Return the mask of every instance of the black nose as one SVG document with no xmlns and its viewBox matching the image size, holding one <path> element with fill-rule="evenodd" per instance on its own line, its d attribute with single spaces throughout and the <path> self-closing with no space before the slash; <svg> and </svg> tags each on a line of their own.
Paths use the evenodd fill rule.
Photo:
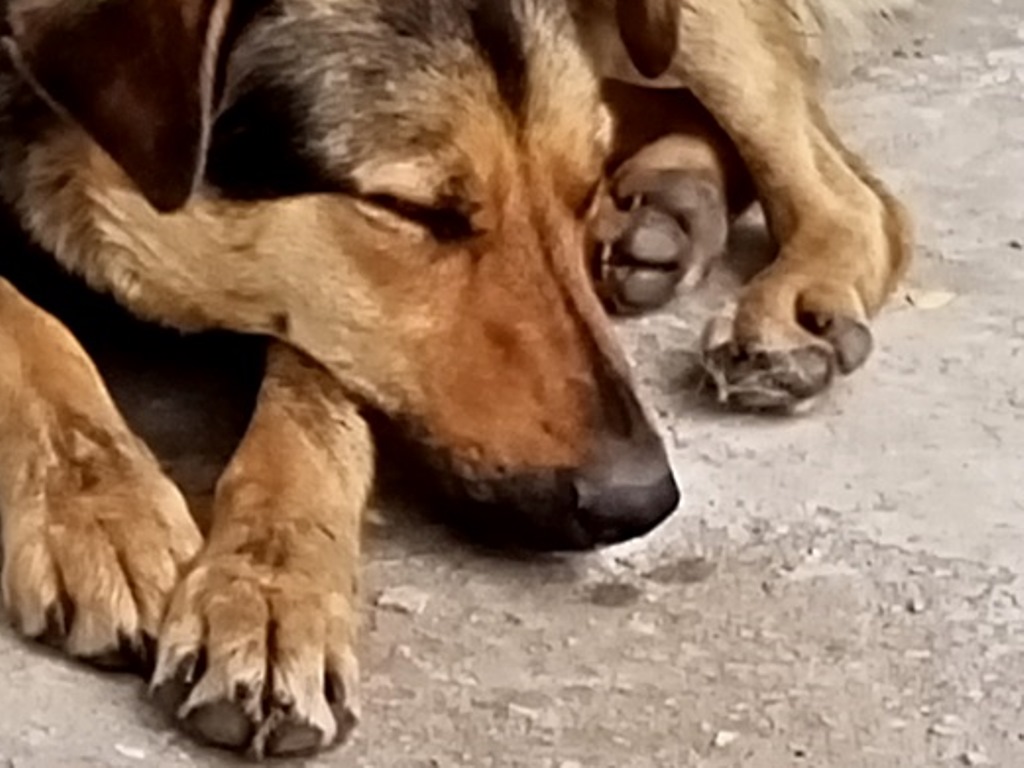
<svg viewBox="0 0 1024 768">
<path fill-rule="evenodd" d="M 659 525 L 679 506 L 681 495 L 660 440 L 653 439 L 639 444 L 623 441 L 616 441 L 606 446 L 598 460 L 579 471 L 574 478 L 577 501 L 577 521 L 594 545 L 609 545 L 645 535 Z"/>
<path fill-rule="evenodd" d="M 624 377 L 608 374 L 601 377 L 601 410 L 584 460 L 577 466 L 496 469 L 484 463 L 457 458 L 442 447 L 420 445 L 420 455 L 433 470 L 431 476 L 444 495 L 434 506 L 447 521 L 479 543 L 500 548 L 558 551 L 586 550 L 622 542 L 645 535 L 676 511 L 682 498 L 663 445 Z M 408 482 L 409 473 L 403 469 L 403 483 Z"/>
<path fill-rule="evenodd" d="M 647 534 L 673 513 L 680 503 L 681 495 L 660 442 L 641 444 L 613 443 L 614 450 L 602 452 L 602 460 L 590 462 L 581 469 L 540 470 L 495 477 L 486 470 L 441 471 L 430 474 L 444 494 L 432 508 L 457 530 L 479 543 L 499 548 L 557 551 L 586 550 L 618 543 Z M 431 464 L 438 469 L 440 454 L 433 454 Z M 402 484 L 408 483 L 408 473 L 403 473 Z"/>
</svg>

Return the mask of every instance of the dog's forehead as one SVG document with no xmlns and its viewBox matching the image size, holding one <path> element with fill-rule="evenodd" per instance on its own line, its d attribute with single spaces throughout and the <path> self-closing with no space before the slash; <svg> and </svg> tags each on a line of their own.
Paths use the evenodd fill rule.
<svg viewBox="0 0 1024 768">
<path fill-rule="evenodd" d="M 272 130 L 282 134 L 273 141 L 301 159 L 302 173 L 317 189 L 352 180 L 361 165 L 380 164 L 386 155 L 400 162 L 432 155 L 441 165 L 479 167 L 479 136 L 518 133 L 543 135 L 559 154 L 578 153 L 592 147 L 597 85 L 576 38 L 576 31 L 565 3 L 560 0 L 275 0 L 271 7 L 251 21 L 236 41 L 229 56 L 224 90 L 230 113 L 221 123 L 221 136 L 232 130 L 269 137 Z M 282 179 L 295 169 L 280 169 L 275 175 Z M 237 175 L 239 162 L 233 162 L 229 171 Z M 497 148 L 501 142 L 490 141 L 483 144 Z"/>
<path fill-rule="evenodd" d="M 528 72 L 525 25 L 528 21 L 523 3 L 519 0 L 495 0 L 454 2 L 448 0 L 400 0 L 383 4 L 378 15 L 390 37 L 397 38 L 398 45 L 407 46 L 426 45 L 435 60 L 439 49 L 462 54 L 475 53 L 479 62 L 487 64 L 502 99 L 511 110 L 519 112 L 526 92 Z"/>
</svg>

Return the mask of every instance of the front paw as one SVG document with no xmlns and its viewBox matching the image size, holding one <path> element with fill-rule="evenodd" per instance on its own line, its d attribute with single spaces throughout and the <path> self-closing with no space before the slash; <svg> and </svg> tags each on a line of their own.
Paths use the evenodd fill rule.
<svg viewBox="0 0 1024 768">
<path fill-rule="evenodd" d="M 327 585 L 322 573 L 290 562 L 289 556 L 265 557 L 273 547 L 268 545 L 262 554 L 241 547 L 232 552 L 203 555 L 175 593 L 161 633 L 153 689 L 160 705 L 169 710 L 187 732 L 213 745 L 234 750 L 247 750 L 256 756 L 310 754 L 344 741 L 358 720 L 358 666 L 353 650 L 356 621 L 352 593 Z"/>
<path fill-rule="evenodd" d="M 11 621 L 23 635 L 50 643 L 79 658 L 105 667 L 148 666 L 164 609 L 182 571 L 198 551 L 203 541 L 179 491 L 148 456 L 135 456 L 98 449 L 91 443 L 85 453 L 73 450 L 34 478 L 33 491 L 16 495 L 4 518 L 3 596 Z"/>
</svg>

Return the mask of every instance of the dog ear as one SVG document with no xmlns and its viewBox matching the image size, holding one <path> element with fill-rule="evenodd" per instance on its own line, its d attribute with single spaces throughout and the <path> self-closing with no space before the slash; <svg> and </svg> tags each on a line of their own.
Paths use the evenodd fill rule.
<svg viewBox="0 0 1024 768">
<path fill-rule="evenodd" d="M 616 0 L 616 18 L 624 45 L 638 71 L 645 77 L 654 79 L 665 73 L 677 53 L 679 42 L 679 0 Z"/>
<path fill-rule="evenodd" d="M 217 56 L 231 0 L 7 0 L 7 34 L 4 43 L 15 64 L 53 108 L 77 122 L 119 164 L 154 208 L 167 213 L 185 205 L 202 175 L 209 134 Z"/>
</svg>

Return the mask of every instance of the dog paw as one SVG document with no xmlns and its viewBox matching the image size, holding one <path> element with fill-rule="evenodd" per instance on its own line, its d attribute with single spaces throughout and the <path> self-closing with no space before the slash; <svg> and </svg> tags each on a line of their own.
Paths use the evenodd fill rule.
<svg viewBox="0 0 1024 768">
<path fill-rule="evenodd" d="M 706 328 L 702 342 L 702 361 L 704 369 L 713 383 L 719 401 L 742 410 L 797 413 L 811 408 L 832 385 L 838 374 L 849 374 L 863 365 L 872 351 L 873 340 L 855 291 L 832 285 L 809 285 L 798 287 L 768 280 L 742 298 L 735 317 L 714 318 Z"/>
<path fill-rule="evenodd" d="M 261 565 L 243 553 L 201 557 L 194 570 L 180 585 L 171 602 L 159 642 L 157 667 L 151 685 L 158 702 L 194 737 L 219 747 L 250 752 L 257 757 L 311 754 L 344 741 L 358 720 L 358 665 L 353 651 L 354 609 L 350 597 L 324 589 L 316 578 L 280 567 Z"/>
<path fill-rule="evenodd" d="M 613 196 L 599 211 L 594 230 L 599 243 L 595 275 L 598 291 L 611 311 L 627 314 L 658 308 L 671 300 L 678 285 L 693 289 L 704 280 L 712 264 L 724 253 L 729 227 L 727 203 L 722 188 L 706 176 L 689 171 L 671 169 L 667 170 L 640 170 L 622 175 L 613 186 Z"/>
<path fill-rule="evenodd" d="M 28 482 L 36 491 L 16 495 L 5 519 L 4 541 L 3 596 L 10 619 L 22 634 L 58 647 L 73 656 L 107 668 L 148 667 L 164 609 L 182 571 L 201 546 L 201 537 L 179 491 L 148 458 L 137 461 L 119 454 L 108 463 L 81 462 L 72 454 Z M 89 450 L 89 460 L 108 454 Z"/>
</svg>

